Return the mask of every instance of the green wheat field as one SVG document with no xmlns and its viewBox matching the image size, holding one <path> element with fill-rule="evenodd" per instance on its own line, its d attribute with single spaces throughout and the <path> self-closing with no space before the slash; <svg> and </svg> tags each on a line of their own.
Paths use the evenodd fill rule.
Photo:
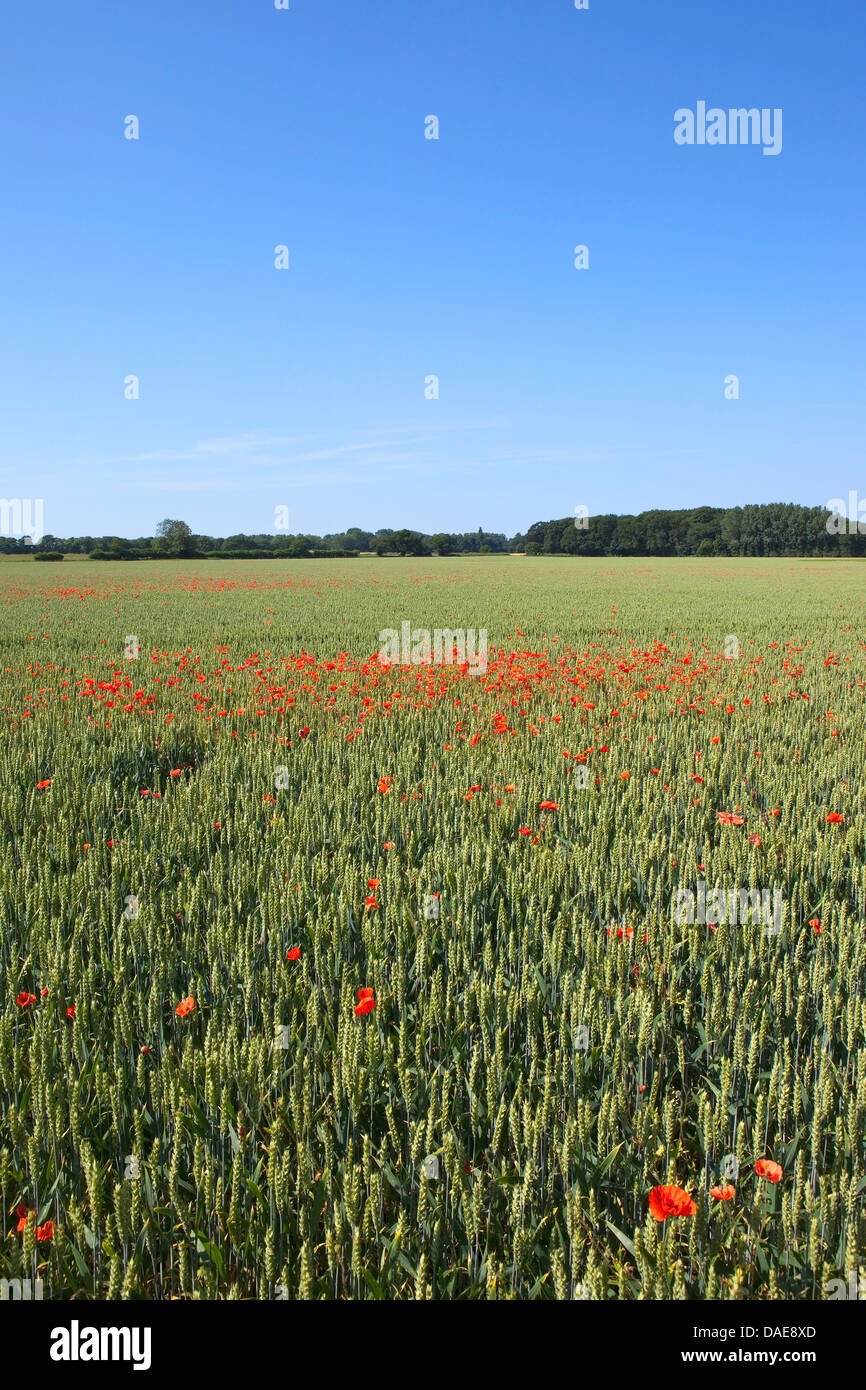
<svg viewBox="0 0 866 1390">
<path fill-rule="evenodd" d="M 0 949 L 0 1277 L 42 1280 L 45 1299 L 592 1300 L 827 1299 L 863 1265 L 866 1174 L 864 735 L 866 569 L 854 560 L 591 560 L 504 556 L 413 560 L 0 563 L 2 902 Z M 410 627 L 487 632 L 487 666 L 380 661 L 380 631 Z M 781 921 L 732 920 L 729 900 L 765 893 L 781 904 Z M 704 884 L 710 907 L 689 922 L 673 906 Z"/>
</svg>

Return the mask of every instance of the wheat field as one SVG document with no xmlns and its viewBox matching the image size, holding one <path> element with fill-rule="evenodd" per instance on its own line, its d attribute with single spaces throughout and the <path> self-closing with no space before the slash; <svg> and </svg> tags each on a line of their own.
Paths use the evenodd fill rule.
<svg viewBox="0 0 866 1390">
<path fill-rule="evenodd" d="M 583 560 L 514 556 L 415 560 L 0 563 L 3 610 L 0 1001 L 0 1277 L 41 1279 L 50 1299 L 824 1299 L 863 1262 L 866 1145 L 864 773 L 864 572 L 858 561 Z M 487 667 L 380 660 L 380 633 L 402 626 L 487 633 Z"/>
</svg>

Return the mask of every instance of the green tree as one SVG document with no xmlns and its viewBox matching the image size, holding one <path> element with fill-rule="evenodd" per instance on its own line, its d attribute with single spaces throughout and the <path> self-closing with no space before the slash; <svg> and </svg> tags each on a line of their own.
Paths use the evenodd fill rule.
<svg viewBox="0 0 866 1390">
<path fill-rule="evenodd" d="M 173 557 L 183 557 L 197 554 L 197 542 L 189 526 L 184 521 L 169 519 L 165 519 L 157 525 L 154 548 L 159 553 Z"/>
<path fill-rule="evenodd" d="M 395 533 L 393 539 L 394 546 L 401 556 L 420 555 L 424 553 L 424 545 L 422 537 L 417 533 L 404 528 Z"/>
<path fill-rule="evenodd" d="M 430 543 L 434 552 L 440 556 L 446 556 L 451 554 L 452 548 L 451 537 L 444 533 L 437 533 L 431 537 Z"/>
</svg>

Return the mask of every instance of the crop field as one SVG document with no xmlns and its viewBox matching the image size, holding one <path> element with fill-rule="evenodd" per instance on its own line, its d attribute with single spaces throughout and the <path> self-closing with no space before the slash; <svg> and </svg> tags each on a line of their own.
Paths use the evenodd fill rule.
<svg viewBox="0 0 866 1390">
<path fill-rule="evenodd" d="M 42 1280 L 45 1299 L 825 1300 L 865 1272 L 863 1203 L 866 1180 L 865 568 L 856 561 L 490 558 L 124 563 L 0 561 L 2 924 L 0 947 L 0 1278 Z M 381 660 L 382 632 L 446 630 L 445 660 L 399 658 Z M 487 634 L 486 662 L 449 661 L 455 631 Z"/>
</svg>

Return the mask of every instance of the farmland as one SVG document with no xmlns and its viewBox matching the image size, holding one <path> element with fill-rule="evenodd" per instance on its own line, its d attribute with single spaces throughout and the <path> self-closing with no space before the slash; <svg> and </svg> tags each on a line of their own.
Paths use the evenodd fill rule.
<svg viewBox="0 0 866 1390">
<path fill-rule="evenodd" d="M 866 572 L 857 561 L 575 559 L 492 557 L 405 560 L 0 564 L 2 904 L 0 947 L 0 1278 L 42 1278 L 47 1299 L 819 1299 L 863 1263 L 866 1174 L 866 881 L 863 796 Z M 380 631 L 411 628 L 487 631 L 487 669 L 379 662 Z M 782 904 L 780 923 L 731 917 L 731 901 L 763 891 Z M 684 921 L 672 907 L 686 893 L 707 909 Z"/>
</svg>

